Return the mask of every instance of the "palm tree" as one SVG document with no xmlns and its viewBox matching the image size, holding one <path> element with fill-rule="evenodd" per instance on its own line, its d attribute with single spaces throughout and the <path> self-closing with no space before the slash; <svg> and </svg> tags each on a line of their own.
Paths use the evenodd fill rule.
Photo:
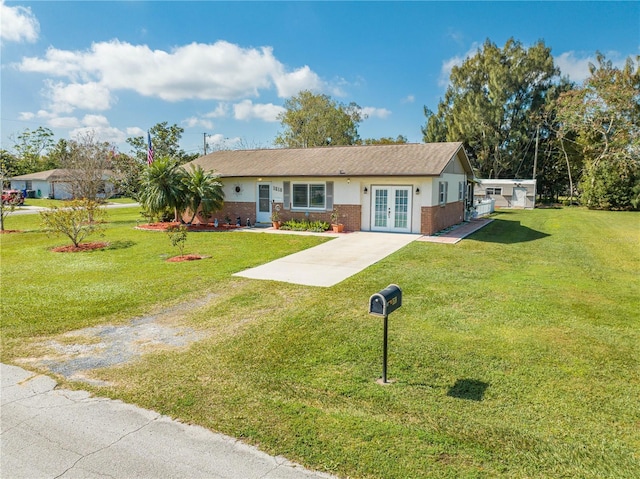
<svg viewBox="0 0 640 479">
<path fill-rule="evenodd" d="M 189 223 L 193 222 L 200 208 L 204 216 L 209 216 L 209 214 L 222 208 L 224 200 L 224 194 L 222 189 L 222 185 L 219 181 L 219 176 L 205 171 L 199 166 L 192 165 L 191 171 L 185 172 L 184 180 L 187 190 L 187 207 L 192 211 L 192 216 Z"/>
<path fill-rule="evenodd" d="M 141 185 L 140 202 L 147 210 L 150 214 L 158 215 L 169 209 L 174 210 L 174 220 L 178 221 L 182 220 L 180 214 L 185 208 L 187 204 L 187 189 L 185 180 L 186 174 L 185 170 L 174 160 L 166 158 L 158 158 L 147 168 L 143 172 L 141 179 Z"/>
</svg>

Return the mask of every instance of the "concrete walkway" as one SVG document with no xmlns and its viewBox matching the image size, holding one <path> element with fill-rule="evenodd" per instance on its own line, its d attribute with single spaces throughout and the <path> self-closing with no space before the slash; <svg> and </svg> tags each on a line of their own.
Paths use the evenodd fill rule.
<svg viewBox="0 0 640 479">
<path fill-rule="evenodd" d="M 237 273 L 234 275 L 255 279 L 272 280 L 304 285 L 327 287 L 332 286 L 359 272 L 419 238 L 419 234 L 408 234 L 369 232 L 355 232 L 339 235 L 334 239 L 325 243 L 254 268 Z"/>
<path fill-rule="evenodd" d="M 317 479 L 334 477 L 325 474 L 309 471 L 281 457 L 273 457 L 227 436 L 213 433 L 201 427 L 183 424 L 154 412 L 114 400 L 92 397 L 87 392 L 56 389 L 56 382 L 49 377 L 28 372 L 18 367 L 2 364 L 0 370 L 2 388 L 1 395 L 1 434 L 0 477 L 10 479 L 38 479 L 59 478 L 96 479 L 177 478 L 230 479 L 234 478 L 293 479 Z"/>
<path fill-rule="evenodd" d="M 457 225 L 450 230 L 437 235 L 427 236 L 423 236 L 418 239 L 419 241 L 428 242 L 450 244 L 455 244 L 493 221 L 493 219 L 487 218 L 479 218 Z"/>
</svg>

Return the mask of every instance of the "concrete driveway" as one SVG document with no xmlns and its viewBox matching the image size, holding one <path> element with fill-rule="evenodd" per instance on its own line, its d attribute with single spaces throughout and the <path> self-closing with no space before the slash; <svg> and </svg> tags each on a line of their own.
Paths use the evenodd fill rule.
<svg viewBox="0 0 640 479">
<path fill-rule="evenodd" d="M 359 232 L 340 234 L 334 239 L 325 243 L 254 268 L 234 274 L 246 278 L 278 281 L 311 286 L 330 287 L 374 264 L 408 244 L 420 238 L 420 234 L 381 233 Z"/>
<path fill-rule="evenodd" d="M 201 427 L 183 424 L 152 411 L 109 399 L 93 397 L 88 392 L 57 389 L 55 381 L 47 376 L 35 374 L 18 367 L 2 364 L 0 371 L 2 387 L 1 396 L 1 435 L 0 476 L 9 479 L 47 479 L 51 478 L 104 479 L 168 478 L 210 479 L 257 478 L 272 479 L 325 479 L 333 476 L 307 470 L 281 457 L 273 457 L 230 437 L 214 433 Z"/>
</svg>

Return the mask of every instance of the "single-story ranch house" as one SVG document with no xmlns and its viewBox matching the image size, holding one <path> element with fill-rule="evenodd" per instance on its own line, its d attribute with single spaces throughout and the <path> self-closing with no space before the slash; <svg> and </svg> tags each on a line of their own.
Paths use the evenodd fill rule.
<svg viewBox="0 0 640 479">
<path fill-rule="evenodd" d="M 63 200 L 67 200 L 72 198 L 71 188 L 69 184 L 70 170 L 66 169 L 54 169 L 12 177 L 10 180 L 11 188 L 17 190 L 31 192 L 30 196 L 37 198 L 49 198 Z M 103 183 L 102 188 L 103 191 L 101 196 L 106 197 L 111 196 L 114 192 L 114 186 L 109 181 L 112 175 L 110 171 L 105 170 L 102 174 L 102 179 Z"/>
<path fill-rule="evenodd" d="M 197 165 L 220 176 L 225 194 L 225 207 L 214 216 L 220 221 L 230 217 L 233 222 L 269 223 L 273 212 L 278 211 L 281 221 L 292 219 L 320 220 L 330 222 L 332 210 L 336 209 L 346 230 L 417 233 L 429 235 L 465 220 L 473 198 L 473 171 L 462 143 L 442 143 L 330 147 L 295 149 L 278 149 L 219 151 L 201 157 L 186 165 Z M 203 218 L 200 214 L 198 222 L 211 222 L 214 218 Z"/>
<path fill-rule="evenodd" d="M 527 180 L 511 179 L 478 179 L 474 189 L 474 200 L 479 201 L 489 198 L 495 200 L 495 207 L 500 208 L 515 208 L 532 209 L 535 207 L 536 187 L 536 180 L 531 179 Z"/>
</svg>

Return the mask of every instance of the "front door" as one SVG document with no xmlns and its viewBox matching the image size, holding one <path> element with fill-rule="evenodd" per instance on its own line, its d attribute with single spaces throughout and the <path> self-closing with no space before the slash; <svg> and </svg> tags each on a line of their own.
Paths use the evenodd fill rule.
<svg viewBox="0 0 640 479">
<path fill-rule="evenodd" d="M 522 208 L 526 208 L 526 188 L 514 187 L 513 190 L 513 194 L 512 199 L 513 207 Z"/>
<path fill-rule="evenodd" d="M 257 188 L 258 188 L 257 195 L 258 199 L 257 201 L 257 205 L 256 222 L 261 223 L 269 223 L 271 220 L 271 183 L 258 183 Z"/>
<path fill-rule="evenodd" d="M 412 188 L 409 186 L 372 186 L 372 199 L 373 203 L 371 223 L 373 231 L 411 232 L 411 196 Z"/>
</svg>

